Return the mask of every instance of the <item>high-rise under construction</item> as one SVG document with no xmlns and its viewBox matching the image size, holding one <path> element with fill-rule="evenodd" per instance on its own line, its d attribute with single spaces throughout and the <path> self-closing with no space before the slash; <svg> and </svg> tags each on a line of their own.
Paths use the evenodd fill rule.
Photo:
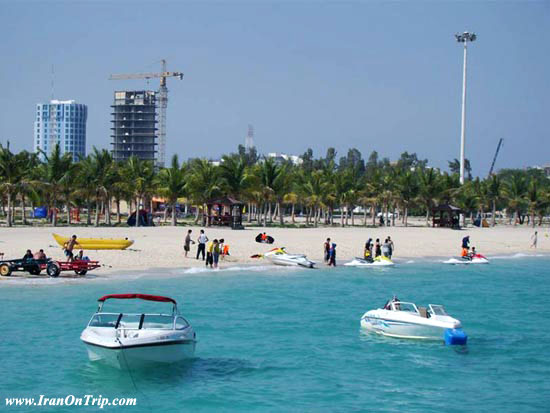
<svg viewBox="0 0 550 413">
<path fill-rule="evenodd" d="M 156 92 L 152 91 L 115 91 L 114 96 L 112 127 L 112 153 L 115 161 L 125 161 L 133 155 L 142 160 L 156 161 L 157 145 L 157 129 Z"/>
</svg>

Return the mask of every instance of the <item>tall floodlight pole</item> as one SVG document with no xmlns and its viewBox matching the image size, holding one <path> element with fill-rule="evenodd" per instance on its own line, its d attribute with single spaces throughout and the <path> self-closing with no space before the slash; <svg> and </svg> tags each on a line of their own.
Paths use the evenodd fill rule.
<svg viewBox="0 0 550 413">
<path fill-rule="evenodd" d="M 466 101 L 466 87 L 467 79 L 466 75 L 467 71 L 467 46 L 468 42 L 472 42 L 476 40 L 476 34 L 468 32 L 465 32 L 461 34 L 455 34 L 456 39 L 458 43 L 463 43 L 464 47 L 463 68 L 463 78 L 462 101 L 461 131 L 460 163 L 460 184 L 464 184 L 465 160 L 465 145 Z"/>
</svg>

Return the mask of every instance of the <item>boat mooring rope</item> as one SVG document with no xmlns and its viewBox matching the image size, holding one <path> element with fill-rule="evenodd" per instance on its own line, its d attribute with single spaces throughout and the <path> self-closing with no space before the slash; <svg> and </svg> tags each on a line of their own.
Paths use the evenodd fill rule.
<svg viewBox="0 0 550 413">
<path fill-rule="evenodd" d="M 153 410 L 152 408 L 149 400 L 145 393 L 142 392 L 137 386 L 132 373 L 131 370 L 130 366 L 125 355 L 125 354 L 122 342 L 121 342 L 119 337 L 116 337 L 116 339 L 120 345 L 120 351 L 124 359 L 125 364 L 133 385 L 134 389 L 144 397 L 146 401 L 148 409 L 152 412 Z"/>
</svg>

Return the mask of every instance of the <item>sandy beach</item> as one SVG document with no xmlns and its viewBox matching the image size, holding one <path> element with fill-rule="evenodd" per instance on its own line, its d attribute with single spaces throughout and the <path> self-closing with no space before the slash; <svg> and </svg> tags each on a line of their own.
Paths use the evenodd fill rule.
<svg viewBox="0 0 550 413">
<path fill-rule="evenodd" d="M 459 230 L 419 227 L 390 227 L 376 228 L 348 227 L 288 229 L 284 228 L 271 228 L 266 231 L 275 238 L 275 244 L 269 245 L 255 243 L 254 238 L 263 228 L 249 228 L 238 231 L 217 227 L 205 228 L 209 239 L 224 238 L 229 245 L 231 256 L 221 263 L 222 267 L 244 264 L 263 263 L 263 260 L 249 258 L 253 254 L 265 252 L 276 246 L 285 246 L 290 253 L 302 253 L 322 265 L 323 259 L 323 242 L 329 236 L 337 245 L 337 261 L 341 263 L 361 254 L 363 246 L 368 237 L 375 239 L 391 236 L 395 244 L 394 258 L 398 260 L 425 257 L 449 257 L 458 254 L 461 238 L 470 234 L 472 244 L 480 252 L 488 256 L 517 254 L 550 253 L 550 241 L 548 229 L 537 229 L 539 233 L 537 250 L 530 247 L 533 228 L 500 226 L 493 228 L 471 228 Z M 134 245 L 124 251 L 113 250 L 85 251 L 91 259 L 100 261 L 104 266 L 96 271 L 96 275 L 109 275 L 120 271 L 145 270 L 159 268 L 185 268 L 203 266 L 204 262 L 195 259 L 197 245 L 192 245 L 188 258 L 184 258 L 183 243 L 187 229 L 192 229 L 195 240 L 201 227 L 164 227 L 121 228 L 69 227 L 1 228 L 0 233 L 0 252 L 4 253 L 4 259 L 21 258 L 27 249 L 34 251 L 43 248 L 49 258 L 64 260 L 63 252 L 51 235 L 55 232 L 68 237 L 74 233 L 80 237 L 127 238 L 135 240 Z"/>
</svg>

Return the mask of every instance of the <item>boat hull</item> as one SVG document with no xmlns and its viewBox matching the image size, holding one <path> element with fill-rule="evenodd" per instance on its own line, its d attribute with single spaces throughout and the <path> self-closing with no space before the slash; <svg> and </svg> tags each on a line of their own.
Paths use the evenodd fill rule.
<svg viewBox="0 0 550 413">
<path fill-rule="evenodd" d="M 123 250 L 133 245 L 134 241 L 126 239 L 90 238 L 77 238 L 77 248 L 81 249 L 90 250 Z M 53 234 L 54 238 L 59 245 L 62 246 L 70 239 L 57 234 Z"/>
<path fill-rule="evenodd" d="M 392 261 L 387 258 L 379 259 L 375 259 L 374 261 L 370 262 L 360 258 L 355 258 L 355 259 L 351 261 L 344 264 L 344 266 L 357 267 L 382 267 L 393 266 L 395 265 Z"/>
<path fill-rule="evenodd" d="M 446 328 L 435 326 L 408 323 L 400 321 L 377 318 L 373 317 L 364 316 L 361 320 L 361 327 L 381 335 L 398 338 L 416 339 L 425 340 L 444 340 L 444 336 Z"/>
<path fill-rule="evenodd" d="M 119 368 L 124 368 L 128 366 L 135 367 L 140 365 L 155 364 L 169 364 L 181 362 L 190 359 L 194 357 L 196 342 L 195 340 L 177 340 L 179 341 L 157 342 L 147 345 L 143 345 L 120 347 L 107 347 L 83 341 L 87 349 L 88 354 L 90 361 L 101 361 L 112 366 Z"/>
</svg>

